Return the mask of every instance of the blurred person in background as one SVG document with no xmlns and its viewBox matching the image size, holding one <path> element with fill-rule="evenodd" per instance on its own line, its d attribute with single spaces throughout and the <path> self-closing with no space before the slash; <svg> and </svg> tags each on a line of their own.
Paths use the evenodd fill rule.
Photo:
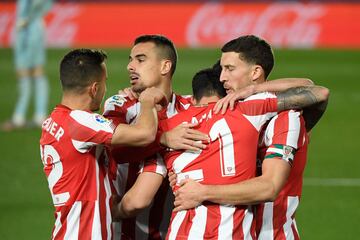
<svg viewBox="0 0 360 240">
<path fill-rule="evenodd" d="M 40 127 L 47 114 L 49 87 L 48 81 L 45 75 L 44 69 L 45 59 L 45 27 L 43 19 L 53 4 L 53 0 L 18 0 L 16 10 L 16 28 L 14 48 L 15 61 L 15 65 L 18 82 L 18 96 L 13 114 L 11 119 L 2 124 L 1 129 L 4 131 L 11 131 L 15 129 L 19 129 L 32 126 Z M 32 120 L 27 122 L 26 117 L 32 91 L 34 95 L 35 100 L 34 113 Z"/>
</svg>

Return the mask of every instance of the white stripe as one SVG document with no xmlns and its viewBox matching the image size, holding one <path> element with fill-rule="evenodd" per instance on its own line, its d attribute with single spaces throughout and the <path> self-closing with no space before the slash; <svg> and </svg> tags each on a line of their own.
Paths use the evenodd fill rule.
<svg viewBox="0 0 360 240">
<path fill-rule="evenodd" d="M 172 101 L 168 104 L 167 109 L 167 113 L 166 111 L 167 117 L 167 118 L 171 118 L 173 116 L 177 114 L 176 107 L 175 109 L 176 99 L 176 95 L 174 94 L 172 94 Z"/>
<path fill-rule="evenodd" d="M 305 178 L 304 181 L 304 185 L 309 186 L 324 186 L 335 187 L 339 186 L 350 187 L 359 187 L 360 185 L 360 178 Z"/>
<path fill-rule="evenodd" d="M 175 240 L 177 236 L 177 234 L 182 223 L 186 215 L 187 211 L 185 210 L 177 212 L 171 223 L 171 230 L 169 234 L 169 240 Z"/>
<path fill-rule="evenodd" d="M 164 160 L 160 154 L 158 152 L 156 155 L 157 164 L 156 162 L 156 173 L 157 173 L 163 176 L 164 177 L 168 176 L 167 175 L 167 170 L 166 166 L 164 162 Z"/>
<path fill-rule="evenodd" d="M 296 197 L 293 197 L 289 196 L 287 200 L 287 201 L 286 222 L 283 227 L 284 235 L 285 233 L 285 238 L 288 240 L 292 240 L 294 239 L 294 235 L 292 229 L 293 220 L 292 217 L 294 214 L 299 204 L 299 199 L 296 195 Z"/>
<path fill-rule="evenodd" d="M 99 209 L 99 203 L 100 202 L 96 201 L 94 203 L 94 213 L 92 225 L 92 235 L 91 239 L 93 240 L 97 240 L 97 239 L 101 240 L 102 239 L 101 228 L 100 212 Z"/>
<path fill-rule="evenodd" d="M 205 206 L 201 205 L 195 208 L 195 215 L 193 219 L 192 218 L 192 223 L 190 231 L 189 230 L 188 240 L 194 240 L 203 239 L 205 231 L 207 219 L 207 209 Z"/>
<path fill-rule="evenodd" d="M 243 228 L 244 239 L 247 240 L 252 240 L 251 232 L 251 228 L 254 216 L 253 217 L 252 206 L 248 206 L 248 208 L 249 209 L 245 210 L 243 222 L 242 226 Z"/>
<path fill-rule="evenodd" d="M 219 240 L 222 239 L 226 240 L 228 239 L 232 239 L 232 236 L 234 224 L 233 216 L 235 211 L 235 207 L 231 206 L 229 206 L 219 205 L 220 209 L 221 219 L 218 231 L 218 238 Z"/>
<path fill-rule="evenodd" d="M 65 234 L 64 239 L 74 240 L 78 239 L 79 226 L 80 222 L 80 216 L 82 207 L 82 203 L 80 201 L 76 201 L 72 206 L 69 213 L 67 217 L 66 233 Z"/>
<path fill-rule="evenodd" d="M 100 239 L 102 238 L 101 231 L 100 209 L 99 208 L 99 195 L 100 189 L 99 185 L 100 185 L 99 173 L 99 169 L 98 160 L 103 152 L 104 150 L 103 146 L 98 146 L 96 149 L 95 155 L 96 159 L 95 161 L 96 181 L 96 193 L 97 197 L 95 202 L 94 205 L 94 213 L 92 227 L 92 239 Z"/>
<path fill-rule="evenodd" d="M 97 119 L 101 119 L 105 118 L 101 115 L 94 113 L 90 113 L 85 111 L 77 110 L 73 110 L 70 114 L 71 117 L 77 122 L 82 125 L 92 129 L 93 130 L 98 132 L 99 131 L 105 131 L 113 134 L 113 130 L 111 126 L 111 121 L 107 120 L 106 122 L 101 123 L 95 120 Z"/>
<path fill-rule="evenodd" d="M 140 112 L 140 102 L 136 102 L 135 104 L 128 108 L 127 109 L 126 118 L 126 122 L 129 123 L 130 123 L 130 120 L 134 120 L 137 117 L 139 112 Z M 134 121 L 131 122 L 134 123 Z"/>
<path fill-rule="evenodd" d="M 261 128 L 266 122 L 277 114 L 276 112 L 270 112 L 262 115 L 258 115 L 252 116 L 243 114 L 243 115 L 254 127 L 257 131 L 260 131 Z"/>
<path fill-rule="evenodd" d="M 79 141 L 72 139 L 71 140 L 73 145 L 76 150 L 81 153 L 85 153 L 89 151 L 90 148 L 96 145 L 98 145 L 97 143 L 91 142 L 87 142 Z"/>
<path fill-rule="evenodd" d="M 58 232 L 61 228 L 62 224 L 61 223 L 61 212 L 56 212 L 57 217 L 56 218 L 55 225 L 52 238 L 53 239 L 55 238 Z"/>
<path fill-rule="evenodd" d="M 265 145 L 266 146 L 268 147 L 272 145 L 272 142 L 274 134 L 275 122 L 278 117 L 278 115 L 277 115 L 272 118 L 267 127 L 265 133 L 263 137 L 263 141 Z"/>
<path fill-rule="evenodd" d="M 106 219 L 107 237 L 108 240 L 111 240 L 112 234 L 111 225 L 112 221 L 110 204 L 111 192 L 110 182 L 109 181 L 108 175 L 107 173 L 104 179 L 104 183 L 106 195 L 106 204 L 105 202 L 106 208 Z"/>
<path fill-rule="evenodd" d="M 288 113 L 289 124 L 288 133 L 287 131 L 286 145 L 293 147 L 296 149 L 298 148 L 298 141 L 300 133 L 300 117 L 299 119 L 300 113 L 292 110 L 291 109 Z"/>
<path fill-rule="evenodd" d="M 263 212 L 262 223 L 260 233 L 258 239 L 261 240 L 273 239 L 273 202 L 268 202 L 264 203 L 264 208 Z"/>
</svg>

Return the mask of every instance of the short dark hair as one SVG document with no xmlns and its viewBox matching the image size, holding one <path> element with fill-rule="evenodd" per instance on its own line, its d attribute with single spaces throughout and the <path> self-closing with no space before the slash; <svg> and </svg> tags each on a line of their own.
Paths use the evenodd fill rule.
<svg viewBox="0 0 360 240">
<path fill-rule="evenodd" d="M 263 68 L 265 75 L 266 79 L 271 72 L 274 65 L 274 57 L 273 52 L 270 45 L 264 40 L 256 36 L 252 35 L 246 35 L 232 40 L 228 42 L 222 47 L 221 52 L 234 52 L 239 53 L 239 58 L 249 63 L 259 65 Z"/>
<path fill-rule="evenodd" d="M 83 91 L 83 89 L 101 78 L 103 71 L 101 64 L 108 58 L 105 52 L 101 50 L 83 49 L 75 49 L 66 54 L 63 58 L 60 64 L 60 78 L 63 90 L 64 91 L 70 91 L 68 90 L 79 92 Z"/>
<path fill-rule="evenodd" d="M 176 49 L 172 41 L 166 37 L 162 35 L 141 35 L 135 39 L 134 44 L 135 45 L 139 43 L 143 43 L 150 42 L 155 43 L 156 47 L 160 48 L 163 55 L 162 57 L 166 59 L 168 59 L 172 62 L 172 66 L 170 72 L 172 77 L 176 69 L 177 62 L 177 58 L 178 58 Z"/>
<path fill-rule="evenodd" d="M 226 96 L 226 91 L 223 86 L 219 79 L 220 78 L 221 70 L 220 61 L 219 61 L 211 68 L 209 68 L 203 69 L 196 73 L 193 78 L 192 83 L 193 96 L 196 101 L 200 101 L 201 98 L 205 96 L 212 96 L 216 95 L 220 97 L 221 98 L 225 96 Z"/>
</svg>

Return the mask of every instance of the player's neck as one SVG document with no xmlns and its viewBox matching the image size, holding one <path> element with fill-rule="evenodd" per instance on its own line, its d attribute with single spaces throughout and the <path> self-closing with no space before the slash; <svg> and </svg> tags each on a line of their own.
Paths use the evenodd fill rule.
<svg viewBox="0 0 360 240">
<path fill-rule="evenodd" d="M 156 87 L 164 93 L 166 97 L 169 102 L 172 100 L 172 92 L 173 94 L 171 79 L 163 79 L 163 81 L 161 81 L 161 83 Z"/>
<path fill-rule="evenodd" d="M 72 95 L 66 94 L 68 95 L 63 95 L 61 102 L 62 105 L 64 105 L 73 110 L 81 110 L 88 111 L 92 108 L 90 107 L 91 103 L 91 100 L 87 97 L 89 96 L 81 95 Z"/>
</svg>

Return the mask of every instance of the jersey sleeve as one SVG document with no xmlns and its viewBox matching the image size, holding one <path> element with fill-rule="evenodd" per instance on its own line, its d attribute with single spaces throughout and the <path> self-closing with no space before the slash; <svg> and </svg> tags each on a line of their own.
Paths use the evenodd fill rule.
<svg viewBox="0 0 360 240">
<path fill-rule="evenodd" d="M 115 126 L 116 126 L 121 123 L 125 123 L 130 124 L 135 120 L 140 112 L 140 103 L 136 100 L 130 100 L 127 96 L 121 95 L 114 95 L 106 100 L 104 106 L 104 111 L 103 115 L 107 118 L 111 119 L 113 122 Z"/>
<path fill-rule="evenodd" d="M 277 99 L 276 95 L 267 92 L 256 94 L 251 96 L 242 101 L 239 101 L 236 105 L 236 109 L 238 109 L 249 122 L 259 131 L 265 123 L 277 114 Z"/>
<path fill-rule="evenodd" d="M 274 158 L 274 157 L 282 159 L 287 161 L 291 166 L 295 155 L 296 150 L 303 146 L 305 141 L 306 137 L 305 123 L 302 116 L 300 112 L 292 110 L 288 110 L 280 113 L 271 120 L 268 125 L 265 132 L 263 141 L 266 147 L 265 159 L 268 158 Z"/>
<path fill-rule="evenodd" d="M 114 131 L 114 127 L 110 120 L 106 119 L 101 115 L 78 110 L 75 110 L 70 113 L 69 125 L 70 133 L 71 140 L 74 147 L 80 152 L 85 152 L 89 151 L 91 147 L 98 145 L 110 145 L 111 141 Z"/>
<path fill-rule="evenodd" d="M 152 172 L 157 173 L 161 175 L 165 178 L 167 174 L 167 170 L 163 157 L 158 153 L 144 160 L 140 166 L 140 173 L 143 172 Z"/>
</svg>

